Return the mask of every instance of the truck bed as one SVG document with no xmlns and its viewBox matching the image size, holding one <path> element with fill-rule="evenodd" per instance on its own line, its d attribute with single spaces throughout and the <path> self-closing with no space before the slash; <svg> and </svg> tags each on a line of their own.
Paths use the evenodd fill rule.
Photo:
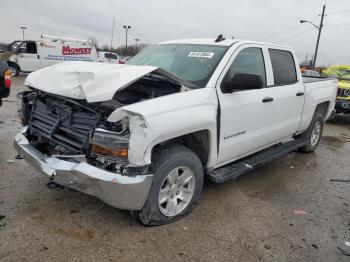
<svg viewBox="0 0 350 262">
<path fill-rule="evenodd" d="M 316 77 L 303 77 L 303 82 L 306 83 L 318 82 L 322 81 L 335 80 L 332 78 Z"/>
</svg>

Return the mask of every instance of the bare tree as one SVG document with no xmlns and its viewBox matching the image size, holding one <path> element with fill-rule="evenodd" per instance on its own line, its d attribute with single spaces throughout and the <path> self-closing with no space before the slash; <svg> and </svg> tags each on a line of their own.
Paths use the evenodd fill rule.
<svg viewBox="0 0 350 262">
<path fill-rule="evenodd" d="M 147 44 L 140 44 L 136 45 L 128 45 L 127 50 L 124 45 L 117 48 L 113 48 L 112 51 L 122 56 L 133 56 L 135 55 L 150 45 Z M 99 52 L 100 51 L 110 52 L 110 46 L 106 44 L 105 44 L 98 48 Z"/>
<path fill-rule="evenodd" d="M 92 36 L 91 36 L 87 38 L 89 39 L 88 40 L 93 42 L 94 46 L 95 44 L 96 49 L 99 49 L 99 42 L 97 38 Z"/>
<path fill-rule="evenodd" d="M 135 55 L 150 45 L 146 44 L 139 44 L 137 45 L 131 45 L 126 48 L 125 46 L 118 47 L 116 51 L 117 51 L 117 53 L 123 56 L 133 56 Z"/>
</svg>

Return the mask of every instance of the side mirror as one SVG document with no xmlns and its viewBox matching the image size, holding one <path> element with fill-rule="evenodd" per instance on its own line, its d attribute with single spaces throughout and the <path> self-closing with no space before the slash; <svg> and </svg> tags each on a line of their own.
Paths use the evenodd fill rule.
<svg viewBox="0 0 350 262">
<path fill-rule="evenodd" d="M 222 89 L 223 93 L 231 93 L 235 91 L 242 90 L 246 90 L 259 89 L 263 88 L 264 83 L 260 75 L 252 74 L 245 74 L 241 73 L 243 74 L 235 74 L 235 76 L 229 81 L 227 81 L 223 82 L 223 86 Z"/>
</svg>

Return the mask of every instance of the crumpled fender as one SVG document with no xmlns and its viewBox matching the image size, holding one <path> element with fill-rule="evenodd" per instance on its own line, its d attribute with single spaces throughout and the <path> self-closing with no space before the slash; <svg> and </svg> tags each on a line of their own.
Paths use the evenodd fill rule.
<svg viewBox="0 0 350 262">
<path fill-rule="evenodd" d="M 203 88 L 174 94 L 153 99 L 141 102 L 116 109 L 109 117 L 107 121 L 114 122 L 118 122 L 127 116 L 129 119 L 130 137 L 129 146 L 129 162 L 134 165 L 146 165 L 151 163 L 151 156 L 153 147 L 158 144 L 183 135 L 203 130 L 208 130 L 210 135 L 209 142 L 210 153 L 208 167 L 216 161 L 217 153 L 217 144 L 216 123 L 218 102 L 215 88 Z"/>
</svg>

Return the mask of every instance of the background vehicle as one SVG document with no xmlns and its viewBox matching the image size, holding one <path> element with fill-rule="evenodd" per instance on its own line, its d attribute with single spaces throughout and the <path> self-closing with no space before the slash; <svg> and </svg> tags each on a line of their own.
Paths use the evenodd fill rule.
<svg viewBox="0 0 350 262">
<path fill-rule="evenodd" d="M 128 61 L 132 58 L 129 56 L 119 56 L 119 62 L 120 64 L 124 64 L 128 62 L 126 61 Z"/>
<path fill-rule="evenodd" d="M 337 80 L 331 79 L 302 78 L 295 53 L 290 47 L 233 39 L 226 40 L 221 36 L 216 39 L 190 39 L 164 42 L 150 47 L 133 58 L 125 65 L 108 65 L 101 63 L 64 63 L 34 72 L 27 77 L 26 84 L 30 90 L 20 94 L 22 105 L 22 121 L 25 127 L 15 138 L 15 147 L 30 164 L 59 184 L 96 196 L 114 207 L 130 210 L 145 225 L 158 225 L 172 222 L 190 213 L 198 202 L 202 191 L 204 177 L 218 183 L 232 179 L 297 149 L 306 152 L 315 151 L 322 136 L 323 123 L 331 114 L 335 103 Z M 76 84 L 83 71 L 86 76 L 85 81 L 77 88 Z"/>
<path fill-rule="evenodd" d="M 37 41 L 24 40 L 26 41 L 15 41 L 8 46 L 8 51 L 0 53 L 0 61 L 7 62 L 13 75 L 17 75 L 21 72 L 30 72 L 64 61 L 97 61 L 97 51 L 92 41 L 58 37 L 52 36 L 42 35 L 42 39 Z"/>
<path fill-rule="evenodd" d="M 335 107 L 335 116 L 345 114 L 349 114 L 350 112 L 350 65 L 333 65 L 324 70 L 323 72 L 325 76 L 336 78 L 339 80 L 338 84 L 337 101 Z"/>
<path fill-rule="evenodd" d="M 2 98 L 4 98 L 8 97 L 10 93 L 11 81 L 10 74 L 10 70 L 8 69 L 8 65 L 4 62 L 0 62 L 0 107 L 2 104 Z"/>
<path fill-rule="evenodd" d="M 305 77 L 321 77 L 319 73 L 317 71 L 311 70 L 304 70 L 303 72 L 302 70 L 302 75 Z"/>
<path fill-rule="evenodd" d="M 3 52 L 8 51 L 8 44 L 0 43 L 0 52 Z"/>
<path fill-rule="evenodd" d="M 117 53 L 107 52 L 99 51 L 98 54 L 98 58 L 99 62 L 112 63 L 119 63 L 119 57 Z"/>
</svg>

